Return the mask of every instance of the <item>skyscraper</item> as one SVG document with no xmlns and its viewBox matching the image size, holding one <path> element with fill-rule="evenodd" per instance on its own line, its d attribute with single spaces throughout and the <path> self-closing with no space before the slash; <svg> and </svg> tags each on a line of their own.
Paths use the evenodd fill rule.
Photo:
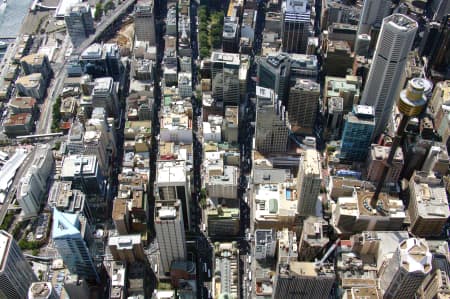
<svg viewBox="0 0 450 299">
<path fill-rule="evenodd" d="M 288 129 L 285 117 L 285 108 L 277 98 L 273 90 L 257 86 L 256 89 L 257 100 L 256 111 L 256 120 L 255 145 L 257 150 L 263 153 L 278 152 L 285 152 L 287 146 L 288 136 Z"/>
<path fill-rule="evenodd" d="M 383 298 L 388 299 L 405 299 L 414 298 L 414 295 L 425 278 L 429 274 L 432 269 L 432 256 L 425 241 L 415 238 L 411 238 L 402 241 L 391 259 L 387 261 L 385 267 L 380 270 L 380 287 L 383 293 L 384 293 Z"/>
<path fill-rule="evenodd" d="M 300 162 L 297 180 L 297 188 L 299 196 L 298 203 L 298 212 L 300 216 L 316 216 L 316 205 L 319 193 L 322 180 L 321 178 L 321 174 L 320 157 L 318 152 L 314 149 L 307 149 L 305 153 L 302 161 Z"/>
<path fill-rule="evenodd" d="M 239 73 L 240 63 L 240 55 L 232 53 L 212 52 L 211 57 L 212 90 L 214 98 L 225 103 L 223 105 L 235 105 L 239 103 L 240 95 Z"/>
<path fill-rule="evenodd" d="M 99 280 L 99 278 L 87 244 L 90 240 L 91 232 L 85 219 L 77 213 L 73 214 L 61 212 L 54 208 L 53 213 L 53 217 L 52 238 L 55 244 L 57 250 L 70 272 L 78 275 L 89 280 Z"/>
<path fill-rule="evenodd" d="M 91 34 L 95 32 L 93 20 L 89 4 L 87 3 L 80 3 L 69 8 L 64 16 L 64 18 L 66 25 L 67 31 L 71 39 L 73 45 L 77 46 L 81 43 Z"/>
<path fill-rule="evenodd" d="M 373 26 L 380 27 L 384 18 L 390 14 L 392 4 L 391 0 L 365 0 L 360 18 L 359 26 L 357 35 L 364 34 L 369 34 Z"/>
<path fill-rule="evenodd" d="M 135 7 L 135 36 L 138 41 L 147 41 L 151 46 L 155 45 L 155 29 L 154 8 L 154 4 L 153 0 L 139 0 Z"/>
<path fill-rule="evenodd" d="M 366 157 L 369 150 L 372 135 L 375 125 L 373 106 L 355 105 L 352 112 L 347 114 L 345 117 L 344 129 L 342 135 L 340 154 L 340 159 L 351 161 L 363 161 Z"/>
<path fill-rule="evenodd" d="M 155 227 L 156 235 L 160 249 L 161 258 L 161 262 L 164 273 L 170 272 L 170 268 L 172 261 L 186 260 L 186 253 L 185 232 L 183 222 L 183 215 L 180 201 L 171 201 L 169 202 L 160 202 L 156 203 L 155 212 Z"/>
<path fill-rule="evenodd" d="M 320 94 L 320 85 L 312 80 L 297 79 L 294 86 L 290 88 L 288 103 L 287 108 L 289 121 L 292 131 L 305 134 L 311 134 L 313 130 L 316 118 Z"/>
<path fill-rule="evenodd" d="M 37 277 L 35 275 L 28 262 L 23 255 L 13 236 L 2 230 L 0 232 L 0 298 L 26 298 L 28 293 L 28 289 L 33 282 L 37 281 Z"/>
<path fill-rule="evenodd" d="M 412 45 L 417 31 L 418 25 L 413 19 L 401 14 L 394 14 L 383 19 L 383 23 L 376 47 L 372 65 L 370 69 L 366 85 L 362 97 L 361 104 L 375 107 L 375 112 L 376 126 L 372 138 L 380 135 L 384 130 L 392 113 L 394 103 L 402 87 L 399 83 L 405 68 L 407 57 Z"/>
<path fill-rule="evenodd" d="M 282 49 L 287 52 L 305 54 L 307 49 L 308 37 L 310 36 L 311 20 L 311 11 L 307 0 L 288 0 L 283 2 L 282 7 Z"/>
</svg>

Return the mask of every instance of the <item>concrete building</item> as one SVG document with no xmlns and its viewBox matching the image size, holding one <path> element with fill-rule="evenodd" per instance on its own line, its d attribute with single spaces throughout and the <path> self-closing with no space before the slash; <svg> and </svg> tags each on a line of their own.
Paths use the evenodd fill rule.
<svg viewBox="0 0 450 299">
<path fill-rule="evenodd" d="M 239 107 L 237 106 L 229 106 L 225 108 L 225 110 L 222 125 L 222 136 L 224 141 L 231 143 L 238 143 L 239 131 Z"/>
<path fill-rule="evenodd" d="M 299 246 L 299 260 L 313 262 L 318 256 L 322 252 L 329 241 L 329 239 L 327 236 L 327 222 L 323 218 L 315 217 L 309 217 L 304 221 Z"/>
<path fill-rule="evenodd" d="M 351 48 L 348 42 L 344 41 L 333 41 L 329 40 L 327 46 L 325 57 L 325 72 L 327 76 L 335 76 L 344 77 L 351 72 L 353 66 L 354 58 L 352 54 Z"/>
<path fill-rule="evenodd" d="M 170 272 L 170 266 L 173 261 L 181 261 L 186 260 L 187 254 L 186 248 L 184 224 L 181 203 L 180 201 L 171 201 L 166 203 L 160 202 L 156 203 L 155 212 L 155 225 L 156 235 L 160 250 L 162 269 L 164 273 Z"/>
<path fill-rule="evenodd" d="M 105 44 L 92 43 L 87 49 L 83 51 L 79 57 L 79 64 L 84 74 L 88 74 L 92 76 L 92 78 L 112 77 L 116 81 L 120 81 L 121 77 L 124 73 L 124 68 L 121 59 L 120 50 L 118 45 L 114 43 L 103 43 Z"/>
<path fill-rule="evenodd" d="M 61 180 L 71 181 L 73 188 L 82 190 L 85 194 L 90 195 L 96 194 L 101 195 L 106 191 L 104 189 L 105 185 L 104 178 L 102 174 L 96 157 L 91 155 L 68 155 L 63 161 L 61 172 Z"/>
<path fill-rule="evenodd" d="M 301 79 L 297 79 L 294 86 L 290 88 L 289 97 L 287 107 L 289 122 L 292 131 L 301 134 L 312 134 L 312 133 L 316 119 L 320 94 L 320 85 L 314 81 Z"/>
<path fill-rule="evenodd" d="M 324 104 L 327 105 L 330 101 L 331 98 L 338 97 L 342 99 L 343 103 L 343 114 L 345 114 L 352 111 L 354 105 L 358 104 L 360 97 L 360 91 L 362 84 L 361 77 L 348 75 L 344 78 L 338 77 L 334 77 L 326 76 L 325 81 L 323 94 L 324 98 Z"/>
<path fill-rule="evenodd" d="M 380 287 L 383 294 L 383 298 L 390 299 L 396 298 L 403 299 L 413 298 L 416 292 L 425 278 L 432 271 L 432 255 L 429 250 L 427 245 L 424 240 L 413 238 L 401 241 L 398 247 L 392 258 L 387 261 L 385 266 L 380 271 Z"/>
<path fill-rule="evenodd" d="M 405 68 L 408 55 L 411 48 L 417 31 L 418 25 L 414 20 L 406 16 L 399 14 L 394 14 L 384 19 L 373 60 L 363 93 L 361 104 L 364 105 L 374 106 L 375 112 L 376 126 L 372 137 L 374 138 L 384 132 L 390 118 L 394 104 L 398 96 L 402 87 L 399 83 Z"/>
<path fill-rule="evenodd" d="M 91 232 L 88 225 L 83 217 L 78 214 L 63 213 L 54 208 L 53 213 L 53 217 L 52 238 L 55 244 L 57 250 L 70 272 L 78 275 L 88 280 L 99 281 L 99 278 L 96 267 L 92 259 L 91 253 L 88 245 L 91 241 Z"/>
<path fill-rule="evenodd" d="M 53 287 L 51 282 L 35 282 L 31 284 L 31 285 L 28 292 L 28 299 L 58 299 L 59 297 Z"/>
<path fill-rule="evenodd" d="M 404 211 L 404 206 L 402 201 L 394 197 L 384 193 L 380 194 L 377 204 L 375 209 L 370 206 L 370 201 L 373 196 L 373 192 L 365 191 L 354 191 L 352 197 L 340 197 L 334 209 L 331 221 L 337 234 L 343 236 L 347 236 L 367 230 L 372 231 L 390 231 L 401 230 L 404 224 L 406 215 Z"/>
<path fill-rule="evenodd" d="M 120 261 L 124 261 L 128 263 L 132 263 L 136 261 L 140 261 L 144 262 L 148 260 L 147 259 L 141 240 L 141 235 L 137 234 L 133 235 L 119 235 L 111 236 L 108 240 L 108 245 L 114 260 Z"/>
<path fill-rule="evenodd" d="M 117 117 L 119 112 L 119 107 L 117 91 L 117 87 L 112 77 L 105 77 L 103 78 L 99 78 L 95 79 L 94 84 L 92 95 L 92 107 L 99 107 L 104 108 L 106 112 L 108 117 Z"/>
<path fill-rule="evenodd" d="M 343 41 L 347 42 L 352 50 L 354 49 L 355 40 L 357 35 L 357 26 L 344 23 L 332 23 L 328 28 L 328 40 L 333 41 Z"/>
<path fill-rule="evenodd" d="M 219 175 L 210 176 L 206 181 L 206 189 L 209 197 L 216 198 L 237 199 L 238 193 L 238 185 L 239 171 L 238 167 L 232 166 L 223 166 L 223 174 Z"/>
<path fill-rule="evenodd" d="M 135 9 L 135 36 L 136 40 L 149 42 L 150 46 L 154 46 L 156 43 L 155 29 L 156 25 L 155 23 L 154 0 L 141 0 L 136 3 Z"/>
<path fill-rule="evenodd" d="M 445 188 L 440 179 L 429 175 L 428 173 L 419 172 L 415 172 L 411 178 L 409 184 L 410 196 L 408 209 L 411 220 L 410 230 L 415 235 L 419 237 L 435 237 L 440 236 L 450 214 L 448 207 L 448 200 Z"/>
<path fill-rule="evenodd" d="M 25 258 L 20 248 L 14 239 L 12 235 L 1 229 L 0 234 L 0 295 L 4 298 L 26 298 L 27 296 L 30 285 L 38 280 L 29 263 Z"/>
<path fill-rule="evenodd" d="M 349 2 L 345 2 L 338 0 L 322 0 L 321 2 L 322 6 L 320 20 L 321 30 L 327 30 L 333 24 L 339 23 L 356 25 L 360 17 L 360 7 Z"/>
<path fill-rule="evenodd" d="M 64 18 L 67 30 L 70 37 L 73 45 L 76 46 L 82 43 L 89 35 L 94 33 L 95 31 L 93 20 L 93 15 L 92 15 L 90 7 L 88 3 L 80 3 L 69 8 L 65 13 Z"/>
<path fill-rule="evenodd" d="M 239 43 L 240 33 L 239 18 L 237 17 L 229 16 L 224 18 L 223 32 L 222 37 L 222 48 L 223 52 L 232 53 L 238 53 Z"/>
<path fill-rule="evenodd" d="M 325 133 L 326 138 L 330 140 L 335 140 L 340 139 L 342 127 L 344 122 L 343 105 L 343 98 L 339 97 L 332 97 L 327 99 L 327 111 L 326 109 L 327 114 Z"/>
<path fill-rule="evenodd" d="M 24 96 L 32 97 L 38 100 L 43 100 L 46 90 L 46 86 L 47 86 L 41 73 L 32 73 L 32 74 L 19 77 L 16 81 L 16 85 L 19 95 Z"/>
<path fill-rule="evenodd" d="M 319 153 L 314 149 L 307 149 L 300 164 L 297 179 L 297 191 L 299 196 L 298 201 L 298 214 L 301 216 L 316 216 L 316 207 L 322 181 L 321 168 L 321 163 Z"/>
<path fill-rule="evenodd" d="M 42 198 L 47 190 L 47 182 L 53 168 L 53 156 L 50 145 L 46 144 L 38 145 L 32 154 L 32 161 L 30 166 L 24 175 L 20 180 L 17 192 L 17 199 L 22 209 L 23 217 L 27 218 L 33 216 L 37 216 L 38 213 L 41 207 Z"/>
<path fill-rule="evenodd" d="M 254 258 L 257 260 L 263 260 L 268 259 L 275 258 L 275 254 L 277 247 L 277 238 L 276 233 L 274 229 L 256 229 L 254 235 L 255 235 Z"/>
<path fill-rule="evenodd" d="M 450 264 L 448 256 L 449 249 L 446 241 L 439 241 L 429 240 L 427 241 L 429 249 L 432 254 L 432 269 L 429 275 L 425 279 L 422 284 L 418 292 L 422 298 L 447 298 L 450 294 L 450 278 Z"/>
<path fill-rule="evenodd" d="M 282 48 L 285 52 L 305 54 L 307 46 L 308 38 L 311 34 L 311 10 L 308 1 L 302 0 L 296 0 L 294 1 L 283 1 L 282 8 L 282 31 L 281 33 L 283 46 Z"/>
<path fill-rule="evenodd" d="M 268 89 L 272 89 L 279 99 L 283 101 L 283 100 L 288 93 L 290 76 L 290 59 L 288 54 L 284 53 L 279 53 L 263 57 L 259 57 L 257 60 L 258 68 L 257 73 L 259 86 Z"/>
<path fill-rule="evenodd" d="M 369 150 L 372 134 L 375 127 L 374 110 L 372 106 L 355 105 L 352 112 L 347 114 L 344 118 L 345 122 L 341 142 L 340 154 L 339 159 L 346 161 L 364 161 Z"/>
<path fill-rule="evenodd" d="M 211 57 L 211 76 L 213 97 L 218 100 L 223 102 L 225 106 L 230 105 L 236 105 L 239 103 L 240 95 L 239 73 L 240 63 L 240 55 L 232 53 L 212 52 Z"/>
<path fill-rule="evenodd" d="M 192 82 L 191 78 L 192 76 L 191 72 L 181 72 L 179 73 L 178 74 L 178 90 L 181 97 L 191 97 L 193 93 L 192 88 Z"/>
<path fill-rule="evenodd" d="M 288 140 L 288 126 L 286 122 L 286 116 L 285 109 L 280 100 L 278 100 L 273 90 L 257 86 L 256 91 L 257 101 L 256 105 L 255 144 L 256 149 L 262 153 L 281 152 L 285 152 Z"/>
<path fill-rule="evenodd" d="M 182 208 L 183 218 L 186 231 L 190 229 L 190 213 L 191 215 L 190 206 L 191 199 L 190 180 L 190 175 L 187 173 L 186 162 L 181 160 L 173 161 L 167 160 L 169 161 L 158 161 L 157 164 L 155 186 L 155 199 L 162 202 L 167 201 L 180 200 Z"/>
<path fill-rule="evenodd" d="M 90 294 L 89 290 L 89 286 L 86 280 L 75 274 L 71 273 L 71 274 L 66 276 L 64 282 L 64 288 L 69 296 L 72 298 L 88 298 Z"/>
<path fill-rule="evenodd" d="M 277 273 L 274 279 L 274 290 L 272 298 L 291 298 L 293 297 L 301 299 L 314 298 L 321 299 L 325 299 L 329 298 L 335 279 L 334 268 L 332 265 L 328 264 L 318 267 L 314 263 L 306 262 L 300 262 L 292 260 L 287 263 L 278 265 Z"/>
<path fill-rule="evenodd" d="M 360 190 L 375 191 L 375 186 L 371 183 L 367 181 L 358 180 L 350 177 L 336 176 L 331 176 L 329 180 L 328 191 L 329 189 L 329 194 L 332 199 L 336 201 L 340 197 L 347 197 L 352 196 L 355 189 Z"/>
<path fill-rule="evenodd" d="M 212 282 L 213 290 L 213 298 L 221 298 L 225 297 L 232 298 L 239 298 L 239 250 L 234 242 L 232 243 L 222 243 L 216 242 L 214 245 L 214 267 L 215 271 Z"/>
<path fill-rule="evenodd" d="M 391 0 L 364 0 L 364 4 L 359 21 L 358 31 L 357 35 L 364 34 L 370 34 L 372 28 L 380 29 L 383 19 L 388 16 L 391 12 L 392 4 Z"/>
<path fill-rule="evenodd" d="M 208 208 L 206 212 L 206 219 L 207 223 L 208 235 L 212 237 L 218 237 L 235 236 L 239 235 L 240 227 L 240 208 L 230 207 L 225 206 L 218 204 Z"/>
<path fill-rule="evenodd" d="M 11 99 L 8 104 L 8 108 L 11 114 L 29 113 L 33 116 L 36 112 L 37 108 L 37 102 L 35 98 L 29 97 L 16 97 L 12 99 Z"/>
<path fill-rule="evenodd" d="M 48 82 L 52 75 L 52 69 L 47 55 L 36 53 L 37 54 L 32 54 L 25 56 L 21 58 L 20 63 L 25 74 L 29 75 L 33 73 L 40 73 L 43 77 L 44 82 L 48 83 Z"/>
<path fill-rule="evenodd" d="M 34 124 L 33 123 L 33 118 L 32 114 L 28 113 L 21 113 L 17 114 L 8 116 L 3 123 L 4 129 L 4 133 L 9 136 L 13 136 L 28 135 L 33 131 Z"/>
<path fill-rule="evenodd" d="M 391 148 L 390 147 L 373 144 L 372 143 L 369 156 L 368 157 L 367 180 L 374 182 L 378 182 L 381 177 L 383 171 Z M 397 184 L 404 164 L 403 153 L 401 149 L 402 148 L 398 148 L 394 156 L 393 161 L 388 171 L 387 176 L 385 180 L 385 184 Z"/>
</svg>

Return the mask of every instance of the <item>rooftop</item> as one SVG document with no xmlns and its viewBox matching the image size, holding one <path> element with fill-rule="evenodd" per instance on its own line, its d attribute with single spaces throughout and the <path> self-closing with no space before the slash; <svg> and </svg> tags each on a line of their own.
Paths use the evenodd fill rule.
<svg viewBox="0 0 450 299">
<path fill-rule="evenodd" d="M 159 184 L 172 184 L 170 183 L 179 184 L 186 184 L 186 161 L 157 161 L 157 175 L 156 182 Z"/>
<path fill-rule="evenodd" d="M 222 62 L 226 64 L 239 66 L 240 64 L 240 54 L 233 53 L 213 52 L 212 51 L 211 58 L 211 62 L 213 63 L 218 62 Z"/>
<path fill-rule="evenodd" d="M 31 73 L 33 74 L 22 76 L 21 76 L 16 80 L 16 84 L 20 84 L 24 86 L 26 88 L 35 88 L 39 86 L 43 79 L 43 77 L 41 73 Z"/>
</svg>

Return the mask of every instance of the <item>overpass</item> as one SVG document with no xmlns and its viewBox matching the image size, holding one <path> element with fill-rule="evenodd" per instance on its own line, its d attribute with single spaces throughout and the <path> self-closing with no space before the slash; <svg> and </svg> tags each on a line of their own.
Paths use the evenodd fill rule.
<svg viewBox="0 0 450 299">
<path fill-rule="evenodd" d="M 91 35 L 85 40 L 76 48 L 73 51 L 74 54 L 80 54 L 93 43 L 97 41 L 111 25 L 112 25 L 121 17 L 127 13 L 127 12 L 137 0 L 126 0 L 117 6 L 112 15 L 107 17 L 103 18 L 102 22 L 96 26 L 96 30 L 94 34 Z"/>
<path fill-rule="evenodd" d="M 63 134 L 62 132 L 58 132 L 58 133 L 38 134 L 30 135 L 25 135 L 17 136 L 16 139 L 37 139 L 49 137 L 53 137 L 62 136 Z"/>
</svg>

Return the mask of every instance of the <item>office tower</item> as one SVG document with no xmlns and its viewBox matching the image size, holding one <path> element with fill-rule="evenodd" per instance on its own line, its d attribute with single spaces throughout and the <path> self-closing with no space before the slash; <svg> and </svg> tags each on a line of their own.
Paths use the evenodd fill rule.
<svg viewBox="0 0 450 299">
<path fill-rule="evenodd" d="M 418 292 L 419 298 L 435 298 L 442 299 L 449 297 L 450 291 L 450 269 L 449 250 L 449 246 L 447 242 L 442 240 L 429 240 L 427 241 L 429 249 L 432 254 L 432 269 L 429 275 L 425 279 L 422 284 Z"/>
<path fill-rule="evenodd" d="M 240 94 L 239 74 L 240 62 L 240 55 L 232 53 L 212 52 L 211 57 L 212 92 L 215 99 L 223 102 L 225 106 L 230 105 L 235 105 L 239 104 Z"/>
<path fill-rule="evenodd" d="M 343 105 L 344 101 L 342 97 L 330 97 L 327 102 L 327 117 L 325 131 L 325 135 L 327 139 L 332 140 L 336 140 L 340 138 L 341 131 L 343 123 Z"/>
<path fill-rule="evenodd" d="M 353 110 L 353 106 L 359 103 L 361 91 L 360 90 L 362 86 L 362 78 L 358 76 L 347 75 L 345 78 L 325 76 L 325 81 L 323 94 L 324 98 L 324 104 L 328 105 L 330 98 L 336 97 L 342 99 L 342 104 L 343 114 L 347 114 Z"/>
<path fill-rule="evenodd" d="M 239 34 L 240 30 L 239 25 L 239 18 L 235 17 L 225 17 L 224 20 L 222 40 L 222 48 L 223 52 L 233 53 L 237 53 L 238 52 L 239 42 Z"/>
<path fill-rule="evenodd" d="M 450 213 L 448 207 L 448 201 L 445 188 L 441 180 L 424 172 L 415 172 L 409 182 L 409 196 L 410 194 L 408 210 L 411 220 L 410 231 L 415 235 L 422 238 L 437 237 L 441 235 Z"/>
<path fill-rule="evenodd" d="M 428 103 L 428 107 L 433 116 L 435 120 L 436 125 L 436 129 L 439 130 L 441 126 L 441 121 L 444 117 L 444 110 L 448 110 L 448 106 L 450 105 L 450 80 L 445 80 L 447 81 L 442 81 L 437 83 L 433 91 L 432 97 Z M 449 123 L 447 118 L 443 121 Z M 442 131 L 438 133 L 443 137 Z M 444 138 L 445 143 L 447 138 Z"/>
<path fill-rule="evenodd" d="M 283 51 L 291 53 L 298 53 L 305 54 L 307 49 L 308 37 L 312 34 L 310 33 L 311 27 L 311 11 L 307 0 L 289 0 L 283 1 L 282 8 L 282 47 Z"/>
<path fill-rule="evenodd" d="M 380 178 L 390 151 L 390 147 L 372 144 L 370 149 L 370 153 L 368 157 L 367 180 L 373 182 L 378 182 Z M 398 148 L 395 154 L 390 168 L 386 178 L 385 183 L 392 184 L 397 184 L 404 164 L 403 153 L 401 149 L 402 148 Z"/>
<path fill-rule="evenodd" d="M 384 130 L 392 113 L 393 106 L 402 87 L 399 83 L 404 71 L 407 57 L 413 43 L 418 26 L 414 20 L 404 15 L 398 14 L 394 14 L 384 19 L 374 55 L 373 61 L 363 93 L 361 104 L 375 107 L 376 126 L 372 137 L 378 137 Z"/>
<path fill-rule="evenodd" d="M 318 198 L 322 181 L 320 159 L 319 153 L 314 149 L 307 149 L 300 163 L 297 179 L 297 188 L 299 196 L 298 203 L 298 212 L 300 216 L 316 216 L 316 205 Z"/>
<path fill-rule="evenodd" d="M 117 117 L 119 112 L 119 107 L 117 91 L 117 87 L 112 77 L 105 77 L 103 78 L 99 78 L 95 79 L 94 84 L 92 95 L 92 107 L 99 107 L 104 108 L 106 112 L 108 117 Z"/>
<path fill-rule="evenodd" d="M 132 263 L 136 261 L 140 261 L 144 262 L 147 261 L 140 234 L 136 234 L 134 235 L 117 235 L 111 236 L 108 240 L 108 245 L 114 260 L 121 261 L 125 261 L 129 263 Z"/>
<path fill-rule="evenodd" d="M 94 43 L 89 46 L 79 57 L 79 63 L 82 69 L 84 74 L 88 74 L 92 76 L 92 78 L 108 77 L 112 77 L 115 81 L 119 81 L 125 72 L 123 70 L 123 66 L 121 61 L 120 50 L 118 45 L 113 43 L 108 43 L 102 44 Z"/>
<path fill-rule="evenodd" d="M 380 28 L 382 23 L 383 19 L 389 15 L 390 15 L 392 3 L 391 0 L 364 0 L 364 4 L 360 18 L 358 30 L 358 35 L 363 34 L 369 34 L 372 28 L 373 27 Z"/>
<path fill-rule="evenodd" d="M 190 177 L 186 170 L 186 162 L 181 160 L 173 161 L 167 160 L 169 161 L 157 161 L 157 171 L 155 183 L 155 195 L 156 201 L 160 201 L 162 202 L 167 201 L 180 200 L 181 202 L 183 217 L 182 216 L 186 230 L 190 230 L 190 217 L 191 213 L 190 206 L 191 200 L 190 181 Z"/>
<path fill-rule="evenodd" d="M 77 213 L 75 214 L 63 213 L 54 208 L 53 213 L 53 217 L 52 238 L 55 244 L 57 250 L 70 272 L 78 275 L 88 280 L 99 280 L 98 274 L 89 249 L 88 244 L 91 240 L 91 232 L 85 218 Z"/>
<path fill-rule="evenodd" d="M 328 299 L 335 281 L 334 267 L 328 264 L 318 267 L 314 262 L 300 262 L 292 260 L 290 262 L 278 265 L 277 273 L 274 279 L 273 299 L 284 298 L 309 299 L 309 298 L 320 299 Z"/>
<path fill-rule="evenodd" d="M 135 7 L 135 16 L 134 20 L 135 24 L 135 36 L 136 40 L 149 42 L 150 45 L 153 46 L 155 45 L 155 31 L 156 23 L 155 25 L 154 6 L 154 0 L 139 0 Z"/>
<path fill-rule="evenodd" d="M 206 189 L 209 197 L 214 198 L 237 199 L 238 195 L 238 188 L 239 168 L 235 166 L 225 165 L 223 168 L 223 172 L 219 175 L 215 175 L 209 176 L 209 178 L 205 180 Z"/>
<path fill-rule="evenodd" d="M 226 236 L 238 236 L 240 229 L 240 212 L 239 208 L 229 207 L 219 204 L 209 207 L 206 212 L 208 235 L 211 236 L 225 237 Z M 237 206 L 237 203 L 234 205 Z"/>
<path fill-rule="evenodd" d="M 329 242 L 329 238 L 327 236 L 327 230 L 328 224 L 323 218 L 310 216 L 304 221 L 299 246 L 299 260 L 304 261 L 313 261 L 320 256 L 318 256 L 324 249 Z"/>
<path fill-rule="evenodd" d="M 104 178 L 101 173 L 97 158 L 91 155 L 71 155 L 64 158 L 61 173 L 62 180 L 71 181 L 73 188 L 82 190 L 87 196 L 94 194 L 104 194 L 105 190 L 104 189 L 105 185 Z"/>
<path fill-rule="evenodd" d="M 160 250 L 162 269 L 164 273 L 170 272 L 170 266 L 173 261 L 181 261 L 186 259 L 186 251 L 185 232 L 183 223 L 183 214 L 181 208 L 181 201 L 171 201 L 169 202 L 157 202 L 155 208 L 155 224 L 156 238 L 157 238 Z"/>
<path fill-rule="evenodd" d="M 32 283 L 38 281 L 29 263 L 23 255 L 18 245 L 12 235 L 3 230 L 0 230 L 0 297 L 5 298 L 26 298 L 29 288 Z"/>
<path fill-rule="evenodd" d="M 128 203 L 126 199 L 122 198 L 115 198 L 114 201 L 113 206 L 112 217 L 114 224 L 115 227 L 117 231 L 120 235 L 126 235 L 130 233 L 131 232 L 130 223 L 131 225 L 130 214 L 128 207 Z"/>
<path fill-rule="evenodd" d="M 239 280 L 237 279 L 239 275 L 239 250 L 236 243 L 224 243 L 214 242 L 214 269 L 220 270 L 215 273 L 216 286 L 213 290 L 213 298 L 239 298 Z"/>
<path fill-rule="evenodd" d="M 89 286 L 85 279 L 82 278 L 75 274 L 70 273 L 72 274 L 68 275 L 67 275 L 64 281 L 64 288 L 67 293 L 70 297 L 71 298 L 89 298 L 90 295 Z"/>
<path fill-rule="evenodd" d="M 316 119 L 320 95 L 320 85 L 314 81 L 302 79 L 297 79 L 295 85 L 290 88 L 288 103 L 287 108 L 290 126 L 293 132 L 304 134 L 312 134 Z"/>
<path fill-rule="evenodd" d="M 325 73 L 329 76 L 333 76 L 344 77 L 351 72 L 354 60 L 350 46 L 348 42 L 344 41 L 333 41 L 329 40 L 327 46 L 326 54 L 325 59 Z"/>
<path fill-rule="evenodd" d="M 178 75 L 178 90 L 180 97 L 184 98 L 189 97 L 191 97 L 193 93 L 192 82 L 191 77 L 192 79 L 192 73 L 190 72 L 179 72 Z"/>
<path fill-rule="evenodd" d="M 284 107 L 278 99 L 272 89 L 265 88 L 258 86 L 256 88 L 257 101 L 256 105 L 255 144 L 257 150 L 263 153 L 280 152 L 285 152 L 287 146 L 288 136 L 288 128 L 286 120 L 285 111 Z"/>
<path fill-rule="evenodd" d="M 254 255 L 255 259 L 260 260 L 264 260 L 268 258 L 274 258 L 275 256 L 277 241 L 276 231 L 273 229 L 258 229 L 254 231 L 255 240 Z"/>
<path fill-rule="evenodd" d="M 415 294 L 422 282 L 432 269 L 432 256 L 424 240 L 413 238 L 402 240 L 392 258 L 386 261 L 384 266 L 380 271 L 380 287 L 383 294 L 383 298 L 388 299 L 407 299 L 414 298 Z"/>
<path fill-rule="evenodd" d="M 358 56 L 368 56 L 371 42 L 371 36 L 367 34 L 359 34 L 361 35 L 357 35 L 355 43 L 355 54 Z"/>
<path fill-rule="evenodd" d="M 371 140 L 371 136 L 375 127 L 375 124 L 373 106 L 355 105 L 353 111 L 344 116 L 345 122 L 341 140 L 340 159 L 350 161 L 364 161 L 369 150 Z"/>
<path fill-rule="evenodd" d="M 28 299 L 58 299 L 59 297 L 53 287 L 51 282 L 34 282 L 36 283 L 32 283 L 29 289 L 28 294 Z"/>
<path fill-rule="evenodd" d="M 43 54 L 38 54 L 36 53 L 25 56 L 21 58 L 20 63 L 25 74 L 29 75 L 33 73 L 41 73 L 43 77 L 44 82 L 48 83 L 49 80 L 52 75 L 52 69 L 47 55 Z"/>
<path fill-rule="evenodd" d="M 290 76 L 290 58 L 288 54 L 284 53 L 280 53 L 275 55 L 270 55 L 267 57 L 258 57 L 258 68 L 257 73 L 258 81 L 258 85 L 264 88 L 272 89 L 281 101 L 285 101 L 285 97 L 287 96 L 288 92 Z"/>
<path fill-rule="evenodd" d="M 66 25 L 67 31 L 71 39 L 72 43 L 75 47 L 82 43 L 89 35 L 94 33 L 95 31 L 92 14 L 88 3 L 80 3 L 69 8 L 65 13 L 64 18 Z"/>
</svg>

